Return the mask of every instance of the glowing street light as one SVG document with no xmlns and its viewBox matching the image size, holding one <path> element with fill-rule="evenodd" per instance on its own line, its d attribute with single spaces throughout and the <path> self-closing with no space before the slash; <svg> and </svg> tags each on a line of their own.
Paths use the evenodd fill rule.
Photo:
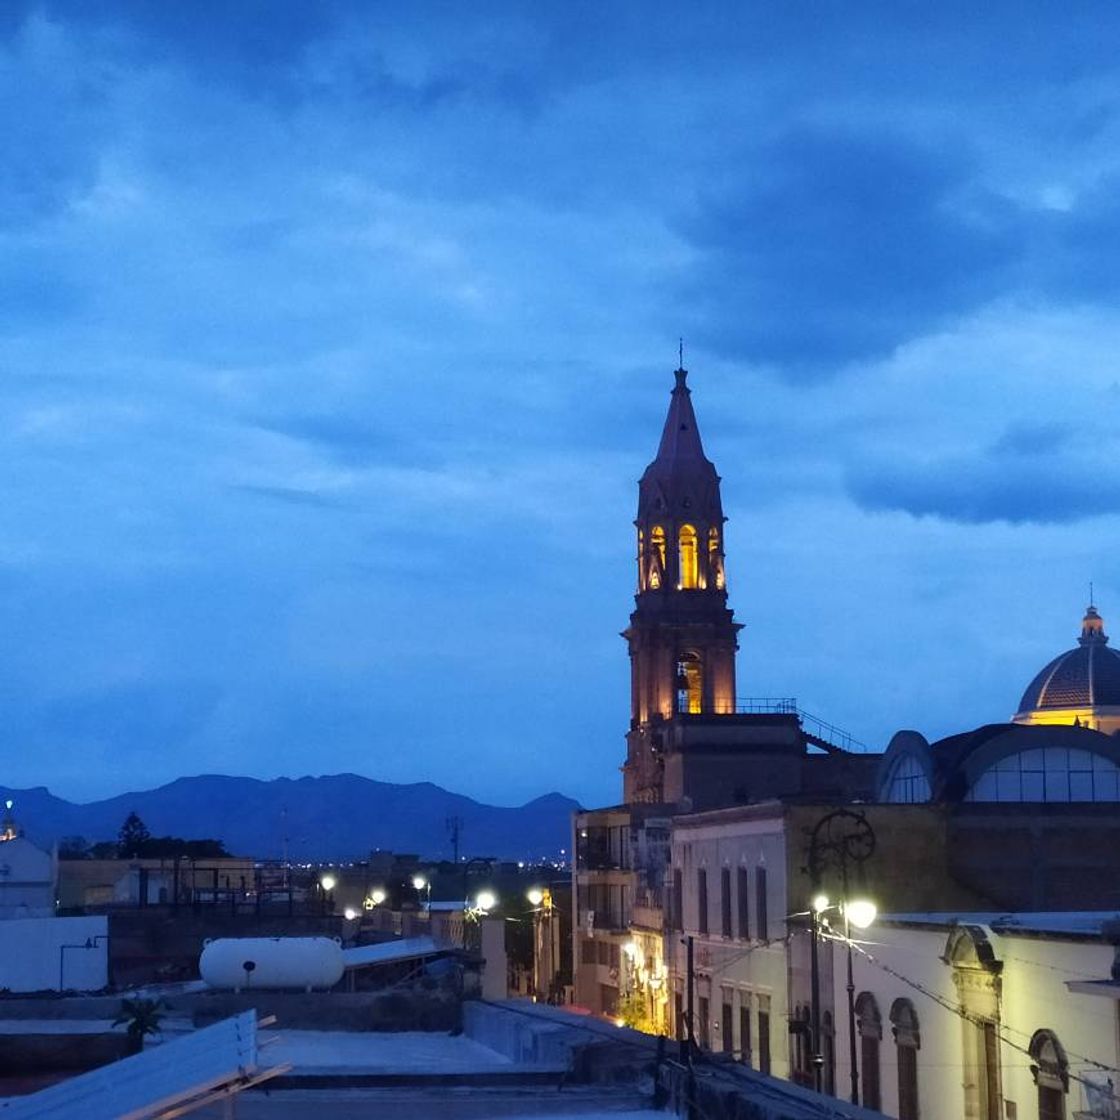
<svg viewBox="0 0 1120 1120">
<path fill-rule="evenodd" d="M 334 889 L 337 884 L 336 878 L 330 874 L 324 874 L 320 880 L 320 884 L 323 890 L 328 893 Z"/>
<path fill-rule="evenodd" d="M 542 904 L 544 897 L 544 892 L 539 888 L 533 888 L 528 891 L 526 896 L 528 900 L 533 907 L 538 907 Z"/>
<path fill-rule="evenodd" d="M 854 899 L 843 905 L 843 912 L 846 919 L 851 926 L 861 930 L 866 929 L 872 925 L 877 916 L 877 908 L 875 903 L 866 899 Z"/>
<path fill-rule="evenodd" d="M 374 906 L 381 905 L 385 901 L 387 896 L 385 891 L 380 888 L 375 888 L 369 896 Z"/>
<path fill-rule="evenodd" d="M 418 891 L 424 890 L 428 885 L 428 880 L 422 875 L 418 874 L 412 877 L 411 883 L 414 889 Z"/>
<path fill-rule="evenodd" d="M 487 912 L 495 907 L 497 903 L 497 896 L 491 890 L 483 890 L 476 896 L 476 908 L 483 913 Z"/>
<path fill-rule="evenodd" d="M 358 917 L 358 913 L 351 907 L 347 907 L 344 911 L 344 917 L 348 920 L 353 920 Z"/>
</svg>

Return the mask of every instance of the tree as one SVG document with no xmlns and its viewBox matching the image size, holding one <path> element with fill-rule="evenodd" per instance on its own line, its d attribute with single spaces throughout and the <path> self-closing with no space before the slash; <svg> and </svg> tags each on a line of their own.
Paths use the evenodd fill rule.
<svg viewBox="0 0 1120 1120">
<path fill-rule="evenodd" d="M 82 860 L 90 858 L 90 846 L 85 837 L 77 835 L 63 837 L 59 842 L 58 851 L 59 860 Z"/>
<path fill-rule="evenodd" d="M 135 858 L 143 855 L 145 846 L 150 839 L 150 833 L 139 816 L 133 811 L 127 817 L 121 827 L 118 837 L 118 854 L 123 858 Z"/>
<path fill-rule="evenodd" d="M 162 999 L 158 1000 L 138 998 L 134 999 L 123 999 L 117 1016 L 113 1023 L 114 1026 L 125 1025 L 128 1042 L 128 1054 L 139 1054 L 143 1049 L 144 1039 L 146 1035 L 159 1033 L 163 1015 L 161 1009 L 167 1006 Z"/>
</svg>

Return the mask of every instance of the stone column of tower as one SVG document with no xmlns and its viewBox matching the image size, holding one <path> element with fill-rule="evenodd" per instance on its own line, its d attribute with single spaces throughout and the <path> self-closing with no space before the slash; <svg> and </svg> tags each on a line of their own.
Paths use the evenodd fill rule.
<svg viewBox="0 0 1120 1120">
<path fill-rule="evenodd" d="M 637 521 L 637 602 L 624 637 L 628 640 L 632 671 L 631 727 L 627 737 L 627 759 L 623 768 L 625 804 L 663 801 L 660 727 L 670 720 L 695 715 L 731 714 L 735 709 L 735 656 L 740 628 L 727 605 L 720 479 L 713 464 L 705 457 L 684 369 L 678 369 L 658 452 L 640 479 Z"/>
</svg>

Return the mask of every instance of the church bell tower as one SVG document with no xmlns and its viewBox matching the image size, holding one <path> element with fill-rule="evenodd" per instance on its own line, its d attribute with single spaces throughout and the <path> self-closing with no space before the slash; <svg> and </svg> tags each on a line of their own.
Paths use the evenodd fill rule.
<svg viewBox="0 0 1120 1120">
<path fill-rule="evenodd" d="M 664 801 L 663 768 L 664 729 L 672 721 L 690 717 L 732 714 L 735 710 L 735 658 L 739 626 L 727 604 L 720 478 L 704 453 L 687 383 L 687 370 L 679 368 L 657 454 L 640 479 L 637 519 L 637 591 L 628 629 L 623 634 L 629 645 L 632 673 L 631 720 L 624 771 L 624 803 Z"/>
</svg>

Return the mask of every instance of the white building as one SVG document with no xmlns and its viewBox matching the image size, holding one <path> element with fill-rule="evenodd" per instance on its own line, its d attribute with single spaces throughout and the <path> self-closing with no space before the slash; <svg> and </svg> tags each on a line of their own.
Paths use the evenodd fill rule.
<svg viewBox="0 0 1120 1120">
<path fill-rule="evenodd" d="M 56 913 L 57 859 L 55 854 L 41 849 L 19 833 L 11 816 L 11 804 L 9 800 L 0 830 L 0 919 L 49 917 Z"/>
<path fill-rule="evenodd" d="M 1112 913 L 1032 913 L 1030 914 L 918 914 L 881 918 L 857 944 L 853 957 L 857 1067 L 861 1102 L 902 1120 L 1112 1120 L 1120 1115 L 1119 985 L 1110 980 L 1116 950 L 1108 939 L 1118 916 Z M 835 1081 L 839 1096 L 848 1096 L 851 1034 L 846 1011 L 836 1016 Z M 836 960 L 833 1000 L 837 1010 L 847 1007 L 843 943 L 833 943 Z"/>
</svg>

